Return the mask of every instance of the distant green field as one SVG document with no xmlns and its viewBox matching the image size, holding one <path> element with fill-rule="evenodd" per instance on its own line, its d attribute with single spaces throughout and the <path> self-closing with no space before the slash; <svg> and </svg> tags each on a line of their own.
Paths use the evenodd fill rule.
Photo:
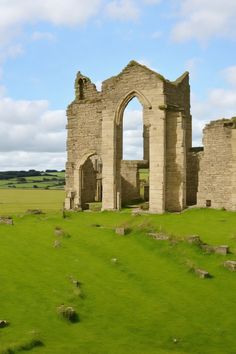
<svg viewBox="0 0 236 354">
<path fill-rule="evenodd" d="M 226 270 L 223 266 L 224 259 L 236 259 L 236 213 L 205 209 L 194 209 L 178 214 L 150 215 L 134 216 L 127 210 L 120 212 L 97 212 L 67 213 L 67 217 L 63 218 L 61 211 L 63 191 L 23 190 L 0 190 L 1 214 L 6 213 L 14 216 L 14 226 L 0 225 L 0 255 L 2 263 L 0 270 L 0 319 L 6 319 L 11 323 L 7 328 L 0 328 L 0 354 L 8 354 L 26 352 L 49 354 L 191 354 L 236 354 L 236 307 L 235 303 L 236 283 L 236 273 Z M 186 242 L 186 236 L 198 234 L 204 242 L 212 245 L 229 244 L 232 253 L 226 256 L 205 253 L 199 248 Z M 68 323 L 57 314 L 57 307 L 62 304 L 75 307 L 80 320 L 76 323 Z M 157 231 L 171 235 L 171 241 L 154 241 L 147 233 Z M 192 270 L 193 266 L 208 270 L 213 277 L 208 279 L 199 279 Z M 117 226 L 130 228 L 130 232 L 125 236 L 119 236 L 113 231 Z M 26 215 L 25 209 L 41 208 L 47 213 L 40 215 Z M 61 228 L 66 236 L 59 236 L 55 234 L 55 228 Z M 77 279 L 80 284 L 79 289 L 70 279 Z M 56 239 L 60 247 L 54 247 Z"/>
<path fill-rule="evenodd" d="M 50 172 L 50 174 L 48 175 L 37 176 L 18 178 L 4 179 L 0 180 L 0 189 L 33 189 L 31 188 L 38 189 L 36 188 L 43 189 L 64 189 L 65 179 L 65 173 L 63 172 Z M 21 182 L 23 178 L 24 182 Z"/>
</svg>

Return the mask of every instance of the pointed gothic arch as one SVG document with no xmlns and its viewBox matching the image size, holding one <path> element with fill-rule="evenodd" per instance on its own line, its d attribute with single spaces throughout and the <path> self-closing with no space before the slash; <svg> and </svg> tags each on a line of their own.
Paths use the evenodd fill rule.
<svg viewBox="0 0 236 354">
<path fill-rule="evenodd" d="M 116 108 L 115 119 L 116 124 L 118 125 L 120 124 L 123 117 L 123 114 L 125 109 L 131 100 L 136 97 L 142 105 L 143 107 L 143 109 L 148 108 L 149 110 L 152 109 L 152 106 L 150 102 L 145 96 L 145 95 L 138 90 L 132 90 L 126 94 L 119 102 Z"/>
</svg>

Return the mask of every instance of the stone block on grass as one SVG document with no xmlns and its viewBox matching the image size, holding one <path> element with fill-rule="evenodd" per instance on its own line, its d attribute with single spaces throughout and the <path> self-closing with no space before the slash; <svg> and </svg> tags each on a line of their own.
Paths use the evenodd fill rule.
<svg viewBox="0 0 236 354">
<path fill-rule="evenodd" d="M 205 278 L 209 278 L 210 276 L 209 272 L 205 270 L 198 268 L 194 270 L 196 271 L 195 272 L 198 277 L 203 279 Z"/>
<path fill-rule="evenodd" d="M 13 219 L 11 217 L 7 217 L 1 216 L 0 219 L 0 224 L 13 225 Z"/>
<path fill-rule="evenodd" d="M 55 240 L 53 246 L 54 248 L 58 248 L 61 247 L 61 241 L 59 240 Z"/>
<path fill-rule="evenodd" d="M 191 244 L 201 245 L 203 243 L 198 235 L 192 235 L 187 238 L 187 242 Z"/>
<path fill-rule="evenodd" d="M 205 251 L 205 253 L 215 253 L 215 248 L 213 246 L 206 244 L 201 244 L 200 246 L 203 251 Z"/>
<path fill-rule="evenodd" d="M 216 246 L 215 248 L 215 252 L 216 254 L 227 255 L 229 252 L 229 246 L 227 245 L 219 245 L 221 246 Z"/>
<path fill-rule="evenodd" d="M 63 237 L 65 233 L 64 232 L 61 228 L 57 227 L 54 229 L 54 232 L 55 236 L 59 236 Z"/>
<path fill-rule="evenodd" d="M 156 240 L 161 240 L 159 241 L 164 240 L 169 240 L 170 238 L 169 236 L 163 233 L 154 233 L 152 232 L 147 234 L 152 237 L 152 238 Z"/>
<path fill-rule="evenodd" d="M 57 308 L 57 310 L 58 314 L 65 319 L 70 322 L 77 322 L 78 320 L 78 316 L 75 310 L 72 306 L 67 306 L 63 304 Z"/>
<path fill-rule="evenodd" d="M 224 262 L 224 267 L 230 270 L 230 271 L 234 271 L 235 273 L 236 269 L 236 261 L 228 260 Z"/>
<path fill-rule="evenodd" d="M 123 236 L 126 235 L 127 231 L 124 227 L 119 227 L 115 229 L 116 234 L 121 235 L 119 236 Z"/>
</svg>

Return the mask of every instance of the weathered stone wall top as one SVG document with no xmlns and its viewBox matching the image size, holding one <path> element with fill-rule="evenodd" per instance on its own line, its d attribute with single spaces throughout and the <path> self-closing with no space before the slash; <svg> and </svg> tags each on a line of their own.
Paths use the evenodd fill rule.
<svg viewBox="0 0 236 354">
<path fill-rule="evenodd" d="M 99 91 L 97 91 L 96 85 L 92 83 L 90 79 L 87 77 L 81 74 L 80 70 L 77 74 L 75 82 L 75 100 L 79 103 L 83 103 L 87 101 L 88 100 L 92 100 L 100 99 L 101 95 Z"/>
<path fill-rule="evenodd" d="M 164 83 L 166 80 L 163 76 L 143 65 L 135 61 L 130 61 L 126 67 L 117 75 L 110 78 L 104 81 L 103 80 L 102 90 L 105 91 L 110 88 L 116 86 L 118 82 L 122 79 L 122 77 L 127 75 L 127 73 L 134 72 L 138 72 L 142 71 L 148 74 L 150 79 L 154 79 L 155 81 L 157 80 Z M 137 81 L 140 81 L 138 77 L 136 77 Z"/>
<path fill-rule="evenodd" d="M 180 78 L 173 82 L 167 81 L 166 79 L 164 87 L 164 93 L 166 97 L 166 109 L 172 111 L 182 111 L 185 116 L 190 118 L 190 90 L 189 79 L 189 75 L 187 72 L 180 77 Z"/>
<path fill-rule="evenodd" d="M 122 72 L 116 76 L 104 81 L 102 85 L 102 95 L 104 107 L 110 109 L 114 112 L 124 100 L 128 97 L 126 104 L 135 96 L 138 98 L 143 107 L 148 109 L 156 107 L 158 110 L 158 103 L 163 105 L 164 78 L 160 75 L 142 65 L 135 62 L 130 62 Z M 149 102 L 145 101 L 144 97 L 148 98 Z M 136 93 L 133 96 L 132 93 Z"/>
<path fill-rule="evenodd" d="M 231 117 L 233 118 L 229 119 L 224 118 L 212 121 L 205 126 L 203 130 L 203 133 L 210 129 L 217 129 L 218 127 L 222 127 L 232 129 L 236 129 L 236 117 Z"/>
<path fill-rule="evenodd" d="M 185 121 L 185 141 L 187 150 L 191 148 L 192 144 L 192 118 L 190 112 L 190 91 L 189 78 L 189 74 L 190 73 L 186 72 L 175 81 L 173 82 L 166 80 L 164 86 L 164 92 L 166 104 L 162 109 L 165 109 L 167 113 L 167 119 L 171 119 L 171 112 L 181 112 L 182 115 Z"/>
</svg>

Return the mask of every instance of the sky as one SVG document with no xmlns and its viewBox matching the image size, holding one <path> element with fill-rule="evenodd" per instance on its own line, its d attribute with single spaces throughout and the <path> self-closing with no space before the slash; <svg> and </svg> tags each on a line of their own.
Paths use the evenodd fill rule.
<svg viewBox="0 0 236 354">
<path fill-rule="evenodd" d="M 208 121 L 226 117 L 236 116 L 236 0 L 228 0 L 85 0 L 0 0 L 0 170 L 35 169 L 44 170 L 48 168 L 63 169 L 66 161 L 66 107 L 74 98 L 74 80 L 78 70 L 88 77 L 100 88 L 102 81 L 119 73 L 131 60 L 135 60 L 162 74 L 167 79 L 174 80 L 186 70 L 190 72 L 191 98 L 191 110 L 193 118 L 193 146 L 201 145 L 202 129 Z M 141 107 L 135 100 L 126 109 L 124 119 L 124 136 L 127 158 L 137 158 L 141 150 L 140 130 L 142 126 L 142 116 Z"/>
</svg>

